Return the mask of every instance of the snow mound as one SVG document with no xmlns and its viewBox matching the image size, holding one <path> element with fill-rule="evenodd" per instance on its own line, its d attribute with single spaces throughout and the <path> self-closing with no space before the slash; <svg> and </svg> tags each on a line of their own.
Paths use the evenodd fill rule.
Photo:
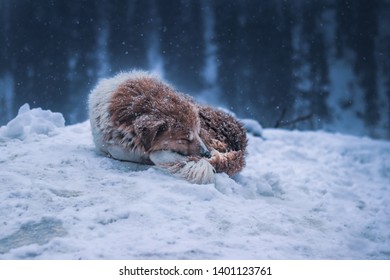
<svg viewBox="0 0 390 280">
<path fill-rule="evenodd" d="M 262 137 L 263 137 L 263 129 L 261 125 L 257 120 L 251 119 L 240 119 L 240 120 L 243 124 L 248 134 L 249 133 L 253 135 L 253 136 Z"/>
<path fill-rule="evenodd" d="M 28 105 L 27 103 L 19 108 L 18 115 L 5 126 L 0 127 L 0 138 L 18 139 L 23 140 L 34 134 L 52 136 L 57 132 L 57 128 L 64 127 L 65 121 L 61 113 L 54 113 L 49 110 L 43 110 L 39 108 L 30 109 L 29 103 Z"/>
</svg>

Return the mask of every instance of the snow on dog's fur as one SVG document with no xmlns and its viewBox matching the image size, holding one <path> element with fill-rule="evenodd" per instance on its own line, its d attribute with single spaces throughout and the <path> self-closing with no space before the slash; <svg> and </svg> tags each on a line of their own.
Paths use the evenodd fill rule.
<svg viewBox="0 0 390 280">
<path fill-rule="evenodd" d="M 156 76 L 142 71 L 133 71 L 120 74 L 112 78 L 100 81 L 89 97 L 89 112 L 93 138 L 98 150 L 116 159 L 145 164 L 154 164 L 176 175 L 194 183 L 210 183 L 214 181 L 214 172 L 225 172 L 231 176 L 243 169 L 246 144 L 246 136 L 245 129 L 233 116 L 210 107 L 197 104 L 188 96 L 179 92 Z"/>
</svg>

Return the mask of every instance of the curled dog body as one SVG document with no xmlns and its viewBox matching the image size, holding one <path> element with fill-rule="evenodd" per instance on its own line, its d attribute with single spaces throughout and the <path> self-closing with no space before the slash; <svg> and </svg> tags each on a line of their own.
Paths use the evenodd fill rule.
<svg viewBox="0 0 390 280">
<path fill-rule="evenodd" d="M 126 73 L 122 73 L 112 78 L 101 80 L 89 96 L 89 114 L 93 138 L 96 146 L 99 151 L 115 159 L 145 164 L 156 165 L 193 183 L 211 183 L 214 179 L 213 172 L 226 172 L 229 176 L 241 171 L 245 163 L 246 133 L 242 125 L 233 117 L 228 114 L 210 107 L 197 104 L 191 97 L 179 92 L 156 76 L 142 71 L 132 71 Z"/>
</svg>

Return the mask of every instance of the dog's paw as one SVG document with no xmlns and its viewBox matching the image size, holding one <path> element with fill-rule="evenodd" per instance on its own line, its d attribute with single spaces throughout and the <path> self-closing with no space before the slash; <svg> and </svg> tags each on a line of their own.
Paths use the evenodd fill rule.
<svg viewBox="0 0 390 280">
<path fill-rule="evenodd" d="M 159 150 L 161 151 L 157 151 L 150 153 L 149 157 L 152 162 L 156 165 L 159 166 L 167 164 L 171 164 L 182 161 L 187 161 L 187 157 L 186 157 L 175 152 L 170 151 L 166 150 Z"/>
</svg>

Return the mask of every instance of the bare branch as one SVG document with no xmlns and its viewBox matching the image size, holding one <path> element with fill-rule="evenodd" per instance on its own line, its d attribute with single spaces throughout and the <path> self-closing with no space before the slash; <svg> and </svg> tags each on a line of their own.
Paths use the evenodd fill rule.
<svg viewBox="0 0 390 280">
<path fill-rule="evenodd" d="M 276 123 L 275 128 L 286 126 L 290 126 L 297 123 L 311 119 L 313 117 L 313 113 L 309 113 L 309 114 L 301 116 L 298 117 L 292 120 L 287 120 L 285 121 L 281 120 Z"/>
</svg>

